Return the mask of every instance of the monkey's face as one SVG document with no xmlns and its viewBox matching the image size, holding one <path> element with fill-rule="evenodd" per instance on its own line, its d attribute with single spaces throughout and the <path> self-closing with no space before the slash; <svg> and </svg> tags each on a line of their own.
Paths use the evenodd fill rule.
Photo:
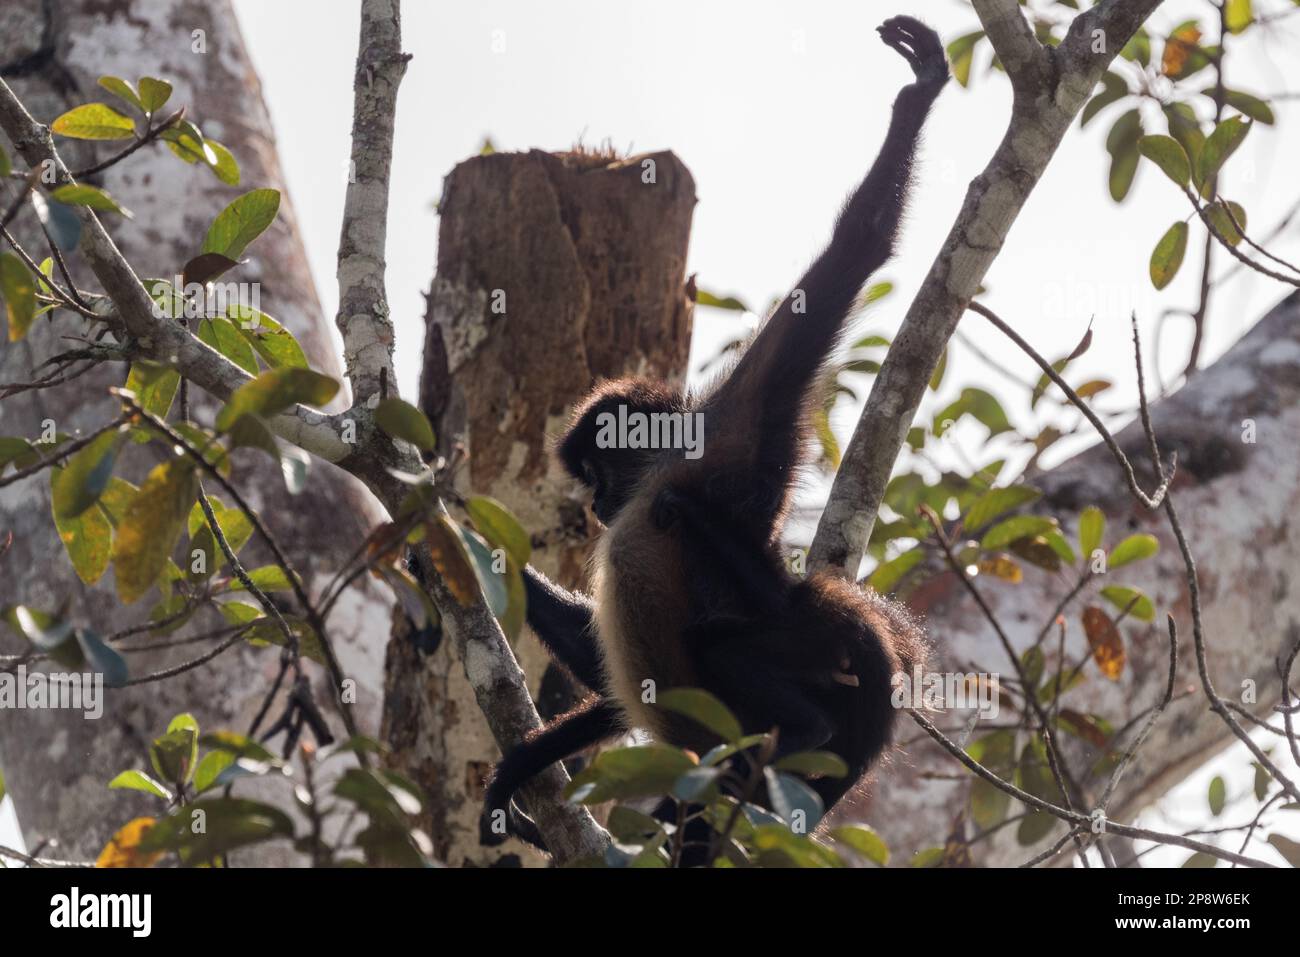
<svg viewBox="0 0 1300 957">
<path fill-rule="evenodd" d="M 593 494 L 592 510 L 603 525 L 608 526 L 635 494 L 646 472 L 657 459 L 658 451 L 636 446 L 635 432 L 629 433 L 628 424 L 635 421 L 635 416 L 683 410 L 685 404 L 680 394 L 657 382 L 629 379 L 599 385 L 576 409 L 572 425 L 559 444 L 558 453 L 567 471 Z"/>
</svg>

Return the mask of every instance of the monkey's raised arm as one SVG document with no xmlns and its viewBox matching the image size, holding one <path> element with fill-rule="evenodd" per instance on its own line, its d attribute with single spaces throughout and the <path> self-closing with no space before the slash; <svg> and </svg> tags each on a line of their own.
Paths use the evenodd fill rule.
<svg viewBox="0 0 1300 957">
<path fill-rule="evenodd" d="M 869 276 L 891 256 L 905 204 L 915 149 L 925 117 L 947 79 L 948 67 L 942 44 L 934 31 L 912 18 L 899 15 L 877 28 L 883 41 L 908 59 L 917 80 L 902 89 L 895 100 L 888 132 L 877 159 L 838 217 L 830 242 L 766 323 L 727 381 L 705 403 L 711 443 L 725 445 L 723 456 L 733 462 L 743 458 L 748 482 L 783 492 L 789 482 L 788 464 L 798 460 L 802 418 L 823 365 L 839 339 L 846 319 Z"/>
</svg>

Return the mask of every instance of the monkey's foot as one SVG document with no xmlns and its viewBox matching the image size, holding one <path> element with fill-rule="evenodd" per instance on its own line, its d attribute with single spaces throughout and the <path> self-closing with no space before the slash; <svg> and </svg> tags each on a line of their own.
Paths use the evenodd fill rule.
<svg viewBox="0 0 1300 957">
<path fill-rule="evenodd" d="M 947 80 L 949 73 L 948 63 L 938 34 L 920 21 L 908 16 L 897 16 L 887 20 L 877 28 L 883 42 L 894 49 L 908 61 L 919 81 L 932 84 L 941 84 Z"/>
</svg>

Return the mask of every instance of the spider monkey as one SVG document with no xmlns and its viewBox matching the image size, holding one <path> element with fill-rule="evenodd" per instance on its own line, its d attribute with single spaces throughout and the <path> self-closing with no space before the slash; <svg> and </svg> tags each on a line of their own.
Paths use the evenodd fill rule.
<svg viewBox="0 0 1300 957">
<path fill-rule="evenodd" d="M 592 560 L 592 597 L 570 593 L 529 567 L 525 571 L 528 622 L 553 656 L 594 695 L 504 755 L 487 789 L 481 832 L 483 843 L 498 844 L 510 832 L 544 848 L 535 824 L 511 801 L 516 788 L 547 766 L 638 726 L 659 740 L 702 753 L 718 742 L 702 727 L 643 701 L 643 688 L 701 687 L 719 697 L 737 716 L 747 734 L 777 729 L 777 755 L 825 748 L 846 761 L 850 776 L 811 781 L 828 809 L 858 781 L 889 742 L 896 712 L 891 703 L 891 675 L 924 661 L 925 645 L 918 628 L 899 606 L 825 572 L 800 579 L 788 571 L 779 555 L 779 540 L 810 431 L 808 418 L 824 368 L 866 279 L 892 255 L 908 189 L 916 144 L 927 113 L 949 76 L 943 48 L 935 32 L 913 18 L 898 15 L 877 28 L 882 40 L 906 58 L 917 79 L 898 93 L 880 156 L 840 213 L 828 246 L 766 322 L 727 378 L 703 396 L 692 396 L 661 382 L 628 378 L 599 385 L 579 406 L 557 452 L 566 470 L 593 493 L 593 512 L 605 527 Z M 605 416 L 617 414 L 697 414 L 709 431 L 701 454 L 691 459 L 679 449 L 613 448 L 600 439 Z"/>
</svg>

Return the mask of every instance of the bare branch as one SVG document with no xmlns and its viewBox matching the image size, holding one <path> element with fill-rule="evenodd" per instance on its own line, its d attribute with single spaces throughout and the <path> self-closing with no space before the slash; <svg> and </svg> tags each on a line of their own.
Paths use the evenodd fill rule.
<svg viewBox="0 0 1300 957">
<path fill-rule="evenodd" d="M 339 304 L 336 323 L 342 337 L 347 376 L 352 386 L 354 403 L 364 405 L 386 387 L 395 389 L 393 325 L 386 296 L 384 276 L 387 215 L 397 93 L 410 56 L 401 52 L 400 0 L 362 0 L 359 49 L 354 80 L 354 110 L 350 167 L 337 261 Z"/>
<path fill-rule="evenodd" d="M 988 38 L 1017 92 L 1032 96 L 1042 89 L 1050 73 L 1051 65 L 1046 47 L 1038 41 L 1025 17 L 1017 0 L 974 0 L 973 5 Z"/>
</svg>

